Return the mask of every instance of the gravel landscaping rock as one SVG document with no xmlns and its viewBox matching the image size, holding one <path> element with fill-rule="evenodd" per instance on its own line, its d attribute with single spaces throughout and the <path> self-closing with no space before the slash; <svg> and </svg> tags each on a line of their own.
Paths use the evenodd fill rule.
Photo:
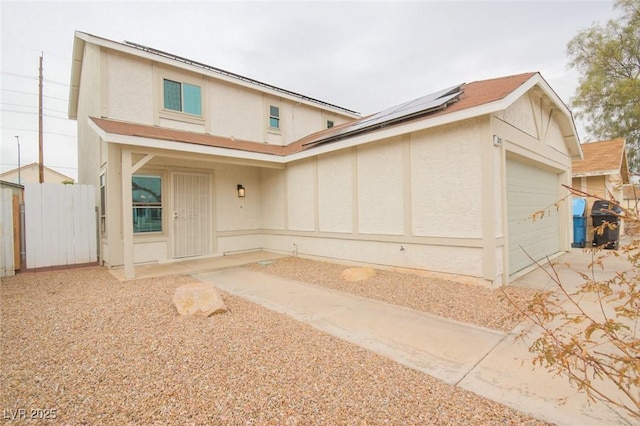
<svg viewBox="0 0 640 426">
<path fill-rule="evenodd" d="M 178 314 L 171 299 L 177 287 L 195 281 L 185 276 L 118 282 L 102 267 L 67 271 L 25 274 L 3 279 L 0 288 L 1 326 L 0 405 L 6 417 L 25 409 L 25 418 L 49 410 L 50 424 L 211 424 L 334 425 L 338 424 L 537 425 L 542 423 L 523 414 L 395 363 L 388 359 L 323 333 L 283 315 L 222 292 L 229 311 L 220 315 L 183 317 Z"/>
<path fill-rule="evenodd" d="M 378 269 L 375 275 L 365 281 L 349 282 L 341 279 L 342 272 L 350 267 L 333 263 L 306 259 L 297 257 L 286 257 L 266 265 L 254 264 L 247 265 L 248 268 L 330 288 L 438 315 L 454 320 L 502 331 L 510 331 L 524 318 L 506 300 L 502 300 L 503 290 L 515 302 L 523 302 L 532 299 L 537 290 L 511 286 L 506 286 L 501 289 L 494 289 L 410 274 Z"/>
</svg>

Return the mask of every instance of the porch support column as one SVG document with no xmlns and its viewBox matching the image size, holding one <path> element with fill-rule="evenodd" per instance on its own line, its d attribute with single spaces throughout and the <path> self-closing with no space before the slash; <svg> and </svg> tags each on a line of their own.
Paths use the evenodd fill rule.
<svg viewBox="0 0 640 426">
<path fill-rule="evenodd" d="M 126 279 L 130 279 L 135 278 L 134 256 L 133 235 L 133 222 L 132 181 L 132 175 L 154 157 L 150 154 L 148 154 L 136 163 L 132 165 L 132 152 L 128 149 L 122 149 L 121 153 L 122 173 L 122 195 L 123 227 L 124 259 L 124 274 Z"/>
</svg>

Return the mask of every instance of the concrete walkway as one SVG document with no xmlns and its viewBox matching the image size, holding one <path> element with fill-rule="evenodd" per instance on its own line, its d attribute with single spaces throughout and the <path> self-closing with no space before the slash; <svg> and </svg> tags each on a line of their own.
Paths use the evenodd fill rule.
<svg viewBox="0 0 640 426">
<path fill-rule="evenodd" d="M 533 416 L 541 420 L 561 425 L 633 425 L 602 402 L 589 406 L 584 397 L 570 387 L 565 378 L 553 377 L 542 368 L 532 369 L 528 348 L 530 341 L 515 341 L 515 334 L 504 333 L 449 320 L 422 312 L 321 287 L 241 268 L 194 274 L 197 279 L 215 284 L 218 288 L 294 318 L 318 329 L 388 357 L 400 363 Z M 551 280 L 543 271 L 537 270 L 520 278 L 516 284 L 540 288 L 548 286 Z M 569 263 L 582 270 L 590 261 L 590 255 L 574 250 L 555 261 Z M 562 264 L 557 268 L 566 284 L 577 285 L 580 276 Z M 566 403 L 561 404 L 559 399 L 567 397 Z M 625 267 L 623 262 L 615 267 Z"/>
</svg>

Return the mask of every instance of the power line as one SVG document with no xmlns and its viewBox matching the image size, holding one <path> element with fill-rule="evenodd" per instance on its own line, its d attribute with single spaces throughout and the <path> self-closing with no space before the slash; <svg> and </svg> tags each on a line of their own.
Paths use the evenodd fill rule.
<svg viewBox="0 0 640 426">
<path fill-rule="evenodd" d="M 47 110 L 52 112 L 56 112 L 64 114 L 67 114 L 68 111 L 58 110 L 50 108 L 44 108 L 42 109 Z"/>
<path fill-rule="evenodd" d="M 12 103 L 0 102 L 0 105 L 15 106 L 15 107 L 28 108 L 38 108 L 37 106 L 33 105 L 18 104 Z M 54 109 L 52 108 L 43 108 L 44 110 L 48 110 L 53 112 L 57 112 L 65 114 L 67 113 L 67 111 Z"/>
<path fill-rule="evenodd" d="M 45 79 L 42 81 L 50 83 L 67 87 L 69 87 L 69 84 L 52 80 L 46 79 Z"/>
<path fill-rule="evenodd" d="M 0 104 L 5 105 L 14 106 L 30 108 L 37 108 L 37 106 L 29 105 L 19 104 L 3 102 L 0 102 Z"/>
<path fill-rule="evenodd" d="M 17 48 L 23 51 L 26 50 L 37 52 L 43 55 L 45 54 L 49 55 L 66 60 L 66 61 L 70 61 L 71 59 L 69 56 L 56 53 L 52 53 L 51 51 L 44 51 L 41 49 L 36 49 L 28 47 L 22 46 L 17 45 L 12 43 L 7 43 L 3 41 L 2 45 L 7 46 L 9 46 Z"/>
<path fill-rule="evenodd" d="M 21 91 L 9 89 L 0 88 L 0 90 L 8 92 L 24 94 L 29 95 L 38 96 L 38 94 L 36 93 L 32 93 Z M 44 99 L 45 98 L 53 99 L 61 101 L 68 102 L 68 99 L 64 98 L 61 98 L 47 95 L 43 95 Z"/>
<path fill-rule="evenodd" d="M 21 131 L 37 133 L 38 131 L 39 130 L 26 129 L 7 127 L 0 127 L 0 129 L 4 130 L 8 130 Z M 46 134 L 55 135 L 72 138 L 77 138 L 77 135 L 72 135 L 59 133 L 55 132 L 45 131 L 44 133 Z"/>
<path fill-rule="evenodd" d="M 38 115 L 38 112 L 20 111 L 16 110 L 12 110 L 0 108 L 0 111 L 11 113 L 25 114 L 30 115 Z M 49 114 L 43 114 L 44 117 L 55 118 L 53 119 L 70 120 L 66 117 L 62 117 Z M 67 113 L 65 112 L 59 111 L 62 113 Z"/>
<path fill-rule="evenodd" d="M 0 105 L 15 106 L 15 107 L 28 108 L 38 108 L 37 106 L 33 105 L 18 104 L 12 103 L 0 102 Z M 63 110 L 59 110 L 51 108 L 43 108 L 43 110 L 60 113 L 63 114 L 67 114 L 67 111 Z M 16 111 L 12 111 L 0 108 L 0 110 L 1 110 L 9 112 L 14 112 Z"/>
<path fill-rule="evenodd" d="M 51 96 L 43 95 L 44 98 L 46 98 L 58 100 L 66 102 L 68 102 L 68 99 L 55 97 Z"/>
<path fill-rule="evenodd" d="M 0 88 L 0 90 L 10 92 L 24 94 L 36 96 L 38 96 L 38 94 L 36 93 L 32 93 L 21 91 L 8 89 Z"/>
<path fill-rule="evenodd" d="M 10 76 L 21 78 L 34 80 L 38 80 L 38 77 L 24 74 L 13 73 L 4 71 L 0 71 L 0 74 Z"/>
</svg>

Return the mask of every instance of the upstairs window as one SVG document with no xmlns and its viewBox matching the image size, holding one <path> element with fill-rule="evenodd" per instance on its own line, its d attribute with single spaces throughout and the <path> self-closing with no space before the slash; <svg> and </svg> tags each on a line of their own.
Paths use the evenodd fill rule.
<svg viewBox="0 0 640 426">
<path fill-rule="evenodd" d="M 201 116 L 201 87 L 185 83 L 177 82 L 172 80 L 164 79 L 164 108 L 167 109 L 186 113 Z"/>
<path fill-rule="evenodd" d="M 270 106 L 269 111 L 269 127 L 274 129 L 278 129 L 280 128 L 279 107 L 274 106 Z"/>
<path fill-rule="evenodd" d="M 133 175 L 132 180 L 133 223 L 133 233 L 162 232 L 162 180 L 161 176 L 147 175 Z"/>
</svg>

